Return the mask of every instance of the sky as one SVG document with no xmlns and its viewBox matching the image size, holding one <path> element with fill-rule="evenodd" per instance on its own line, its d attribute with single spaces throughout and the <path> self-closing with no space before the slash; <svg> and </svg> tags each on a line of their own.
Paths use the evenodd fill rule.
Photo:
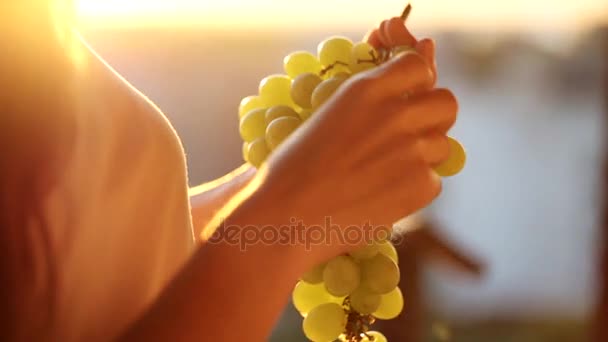
<svg viewBox="0 0 608 342">
<path fill-rule="evenodd" d="M 79 10 L 82 24 L 93 26 L 141 26 L 150 25 L 173 26 L 186 25 L 228 30 L 247 28 L 269 28 L 274 29 L 313 28 L 322 22 L 324 28 L 335 27 L 348 28 L 373 25 L 382 19 L 399 15 L 407 1 L 400 0 L 239 0 L 79 0 Z M 579 30 L 594 26 L 599 22 L 608 23 L 608 0 L 574 0 L 566 1 L 544 0 L 412 0 L 413 10 L 410 20 L 412 25 L 423 27 L 476 29 L 483 28 L 569 30 Z"/>
</svg>

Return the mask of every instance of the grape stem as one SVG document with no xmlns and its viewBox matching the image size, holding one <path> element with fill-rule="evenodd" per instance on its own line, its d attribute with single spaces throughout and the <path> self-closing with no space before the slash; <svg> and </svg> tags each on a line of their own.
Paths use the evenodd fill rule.
<svg viewBox="0 0 608 342">
<path fill-rule="evenodd" d="M 337 61 L 332 64 L 329 65 L 320 71 L 320 76 L 323 76 L 328 72 L 338 65 L 349 66 L 349 64 L 344 62 L 338 61 Z"/>
<path fill-rule="evenodd" d="M 409 2 L 403 11 L 400 17 L 404 22 L 406 21 L 409 16 L 412 9 L 412 6 Z"/>
</svg>

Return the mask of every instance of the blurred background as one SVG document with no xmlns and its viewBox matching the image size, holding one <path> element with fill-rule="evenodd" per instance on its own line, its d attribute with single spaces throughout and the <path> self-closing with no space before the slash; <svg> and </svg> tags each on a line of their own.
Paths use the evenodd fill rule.
<svg viewBox="0 0 608 342">
<path fill-rule="evenodd" d="M 604 0 L 552 1 L 414 0 L 408 28 L 418 37 L 433 37 L 438 43 L 439 86 L 451 88 L 460 100 L 460 117 L 451 134 L 467 147 L 468 163 L 463 173 L 445 181 L 442 197 L 425 212 L 441 235 L 488 266 L 482 278 L 472 279 L 448 268 L 425 263 L 419 273 L 403 275 L 421 281 L 421 292 L 408 295 L 421 297 L 428 312 L 422 328 L 429 341 L 587 341 L 590 322 L 599 294 L 597 270 L 602 222 L 604 145 L 606 109 L 602 81 L 608 65 L 608 54 L 602 50 L 608 38 L 608 3 Z M 381 20 L 399 15 L 405 4 L 402 0 L 355 1 L 349 0 L 156 0 L 80 0 L 80 29 L 89 42 L 113 67 L 162 108 L 180 135 L 188 155 L 190 179 L 192 186 L 218 177 L 241 164 L 241 140 L 238 133 L 237 107 L 241 98 L 256 93 L 258 81 L 268 74 L 282 73 L 282 58 L 291 51 L 304 49 L 314 52 L 319 41 L 335 33 L 357 40 Z M 304 341 L 297 312 L 289 306 L 275 331 L 272 341 Z M 404 315 L 409 315 L 407 294 Z"/>
</svg>

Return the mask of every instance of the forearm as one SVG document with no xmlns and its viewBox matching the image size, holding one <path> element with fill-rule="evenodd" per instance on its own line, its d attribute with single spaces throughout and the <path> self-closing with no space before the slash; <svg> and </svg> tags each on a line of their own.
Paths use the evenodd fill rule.
<svg viewBox="0 0 608 342">
<path fill-rule="evenodd" d="M 238 245 L 215 242 L 207 243 L 199 248 L 193 257 L 159 299 L 142 319 L 124 336 L 123 341 L 223 341 L 265 341 L 289 299 L 289 294 L 298 278 L 309 266 L 307 259 L 299 249 L 293 246 L 273 244 L 267 245 L 260 243 L 250 244 L 245 251 Z M 247 210 L 245 205 L 245 210 L 238 209 L 226 219 L 230 225 L 241 226 L 250 224 L 263 225 L 266 220 L 276 220 L 276 217 L 269 217 L 267 212 L 256 210 Z"/>
<path fill-rule="evenodd" d="M 223 208 L 227 202 L 247 185 L 251 180 L 255 174 L 255 169 L 244 165 L 232 172 L 214 181 L 194 187 L 189 190 L 189 194 L 191 205 L 191 212 L 195 234 L 197 238 L 217 212 Z"/>
</svg>

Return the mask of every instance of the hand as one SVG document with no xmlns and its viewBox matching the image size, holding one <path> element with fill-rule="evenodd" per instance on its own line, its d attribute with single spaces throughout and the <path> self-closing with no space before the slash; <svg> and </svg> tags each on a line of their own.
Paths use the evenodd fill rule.
<svg viewBox="0 0 608 342">
<path fill-rule="evenodd" d="M 441 192 L 441 181 L 431 168 L 447 158 L 449 150 L 446 134 L 456 119 L 457 101 L 451 92 L 445 89 L 433 89 L 434 77 L 431 63 L 419 53 L 409 52 L 397 57 L 377 68 L 357 75 L 345 82 L 332 98 L 321 107 L 316 115 L 297 131 L 274 152 L 259 173 L 261 185 L 250 199 L 250 207 L 274 212 L 281 215 L 282 220 L 264 224 L 286 224 L 292 218 L 302 220 L 305 225 L 323 224 L 325 218 L 330 216 L 332 224 L 343 227 L 356 226 L 371 230 L 391 227 L 394 222 L 428 205 Z M 320 261 L 356 248 L 362 244 L 337 244 L 335 239 L 328 245 L 318 246 Z M 414 93 L 408 98 L 403 97 L 404 93 Z"/>
</svg>

